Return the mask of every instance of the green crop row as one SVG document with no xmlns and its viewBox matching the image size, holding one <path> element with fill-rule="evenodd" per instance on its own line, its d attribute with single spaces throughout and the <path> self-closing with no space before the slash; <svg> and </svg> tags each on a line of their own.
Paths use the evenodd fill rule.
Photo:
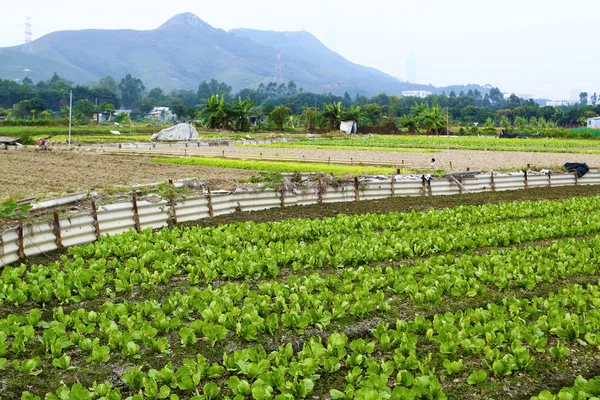
<svg viewBox="0 0 600 400">
<path fill-rule="evenodd" d="M 389 151 L 403 151 L 403 149 L 418 149 L 441 150 L 447 149 L 468 150 L 511 151 L 592 153 L 599 151 L 600 146 L 597 140 L 531 139 L 508 139 L 465 137 L 457 137 L 389 136 L 379 136 L 364 138 L 332 138 L 311 140 L 307 139 L 301 139 L 297 142 L 291 143 L 280 143 L 256 146 L 262 147 L 279 148 L 355 149 L 357 148 L 380 151 L 385 148 Z"/>
<path fill-rule="evenodd" d="M 308 172 L 332 174 L 337 176 L 390 174 L 396 171 L 392 168 L 387 168 L 363 166 L 346 166 L 310 163 L 281 162 L 273 161 L 238 160 L 218 158 L 153 158 L 151 162 L 185 165 L 225 168 L 260 171 L 270 171 L 282 173 Z"/>
</svg>

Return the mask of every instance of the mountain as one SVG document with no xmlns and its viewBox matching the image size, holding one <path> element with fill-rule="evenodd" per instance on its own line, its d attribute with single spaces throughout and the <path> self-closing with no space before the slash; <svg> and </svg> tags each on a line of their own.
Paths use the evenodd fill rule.
<svg viewBox="0 0 600 400">
<path fill-rule="evenodd" d="M 375 95 L 382 92 L 399 94 L 402 90 L 417 89 L 431 90 L 432 86 L 408 84 L 375 69 L 353 63 L 327 48 L 314 36 L 307 32 L 279 32 L 238 29 L 228 32 L 211 26 L 193 14 L 185 13 L 173 17 L 157 29 L 145 31 L 127 30 L 87 30 L 54 32 L 25 45 L 0 49 L 0 78 L 21 79 L 27 76 L 36 81 L 49 79 L 54 72 L 67 79 L 79 83 L 94 81 L 109 75 L 119 79 L 129 73 L 142 80 L 147 88 L 160 87 L 166 90 L 178 88 L 195 90 L 201 81 L 215 78 L 232 86 L 234 90 L 251 87 L 274 80 L 277 51 L 281 53 L 284 79 L 295 81 L 298 86 L 310 91 Z"/>
</svg>

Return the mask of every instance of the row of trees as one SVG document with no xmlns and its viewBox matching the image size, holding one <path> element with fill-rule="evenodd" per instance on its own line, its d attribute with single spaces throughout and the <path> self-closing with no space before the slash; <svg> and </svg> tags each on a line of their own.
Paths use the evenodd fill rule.
<svg viewBox="0 0 600 400">
<path fill-rule="evenodd" d="M 323 109 L 322 104 L 340 104 L 347 112 L 352 107 L 360 107 L 360 123 L 371 125 L 383 124 L 399 118 L 403 127 L 436 130 L 436 124 L 422 122 L 422 120 L 435 120 L 430 116 L 426 118 L 415 114 L 414 107 L 415 102 L 426 104 L 431 113 L 443 114 L 447 112 L 450 120 L 466 126 L 483 125 L 490 119 L 498 125 L 504 116 L 511 125 L 520 120 L 542 119 L 560 126 L 579 126 L 588 118 L 600 115 L 597 94 L 582 93 L 578 104 L 568 107 L 547 107 L 538 105 L 535 101 L 522 99 L 514 94 L 505 99 L 499 88 L 491 88 L 485 93 L 475 89 L 465 92 L 432 95 L 424 99 L 383 94 L 370 97 L 358 94 L 352 96 L 347 92 L 342 96 L 326 93 L 319 94 L 306 92 L 293 82 L 260 84 L 257 89 L 243 89 L 234 95 L 231 86 L 213 79 L 201 82 L 196 90 L 176 90 L 166 93 L 160 88 L 153 88 L 147 91 L 142 80 L 129 74 L 117 81 L 111 77 L 102 78 L 97 83 L 86 85 L 74 85 L 55 74 L 51 79 L 34 84 L 28 77 L 20 83 L 0 79 L 0 115 L 11 113 L 14 118 L 33 119 L 63 117 L 67 111 L 69 91 L 72 90 L 76 102 L 74 108 L 82 120 L 96 111 L 112 113 L 121 108 L 132 109 L 132 119 L 142 119 L 156 106 L 170 107 L 179 119 L 198 119 L 205 108 L 210 107 L 209 100 L 215 95 L 232 107 L 234 103 L 246 99 L 250 101 L 254 113 L 266 118 L 277 107 L 284 106 L 290 115 L 296 116 L 316 114 L 312 108 L 329 115 L 332 111 Z M 332 128 L 337 124 L 328 120 L 327 124 Z M 340 119 L 339 110 L 333 112 Z"/>
</svg>

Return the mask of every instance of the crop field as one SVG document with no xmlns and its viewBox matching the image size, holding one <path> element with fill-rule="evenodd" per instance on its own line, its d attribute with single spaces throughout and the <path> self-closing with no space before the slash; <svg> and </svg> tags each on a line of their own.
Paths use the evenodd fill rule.
<svg viewBox="0 0 600 400">
<path fill-rule="evenodd" d="M 472 150 L 562 153 L 600 154 L 600 144 L 597 140 L 561 139 L 544 139 L 540 138 L 522 139 L 506 139 L 474 137 L 418 136 L 386 136 L 364 137 L 360 136 L 353 138 L 330 138 L 315 140 L 303 138 L 299 142 L 289 143 L 280 143 L 264 145 L 254 145 L 259 147 L 276 148 L 304 148 L 350 150 L 357 148 L 378 151 L 403 151 L 405 149 L 442 150 Z"/>
<path fill-rule="evenodd" d="M 324 218 L 185 227 L 104 237 L 92 244 L 75 247 L 40 264 L 5 266 L 0 274 L 0 389 L 2 398 L 91 399 L 404 399 L 585 399 L 600 395 L 600 296 L 600 197 L 573 197 L 567 199 L 469 205 L 418 212 L 346 215 Z"/>
<path fill-rule="evenodd" d="M 153 158 L 151 162 L 166 164 L 225 168 L 260 171 L 270 171 L 284 173 L 294 173 L 298 171 L 320 173 L 318 172 L 331 173 L 338 176 L 393 174 L 396 170 L 392 168 L 361 166 L 352 166 L 332 165 L 317 163 L 300 163 L 288 162 L 245 160 L 237 160 L 218 158 L 174 158 Z"/>
</svg>

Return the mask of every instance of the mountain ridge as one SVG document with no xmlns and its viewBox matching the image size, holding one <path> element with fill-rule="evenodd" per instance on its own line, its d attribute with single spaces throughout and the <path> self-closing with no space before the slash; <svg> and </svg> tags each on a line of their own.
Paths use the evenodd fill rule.
<svg viewBox="0 0 600 400">
<path fill-rule="evenodd" d="M 400 94 L 402 90 L 423 89 L 442 92 L 430 85 L 409 84 L 373 68 L 353 63 L 329 49 L 313 35 L 305 31 L 280 32 L 245 29 L 224 30 L 211 26 L 193 13 L 182 13 L 172 17 L 155 29 L 147 30 L 118 29 L 114 30 L 90 29 L 52 32 L 26 45 L 0 48 L 0 78 L 18 80 L 28 76 L 35 81 L 49 79 L 54 72 L 76 83 L 88 83 L 109 75 L 119 79 L 129 73 L 142 79 L 147 88 L 160 87 L 167 91 L 173 89 L 196 89 L 202 80 L 218 79 L 232 86 L 234 90 L 257 86 L 274 80 L 276 53 L 282 53 L 285 80 L 292 80 L 307 91 L 374 95 L 383 92 Z"/>
</svg>

